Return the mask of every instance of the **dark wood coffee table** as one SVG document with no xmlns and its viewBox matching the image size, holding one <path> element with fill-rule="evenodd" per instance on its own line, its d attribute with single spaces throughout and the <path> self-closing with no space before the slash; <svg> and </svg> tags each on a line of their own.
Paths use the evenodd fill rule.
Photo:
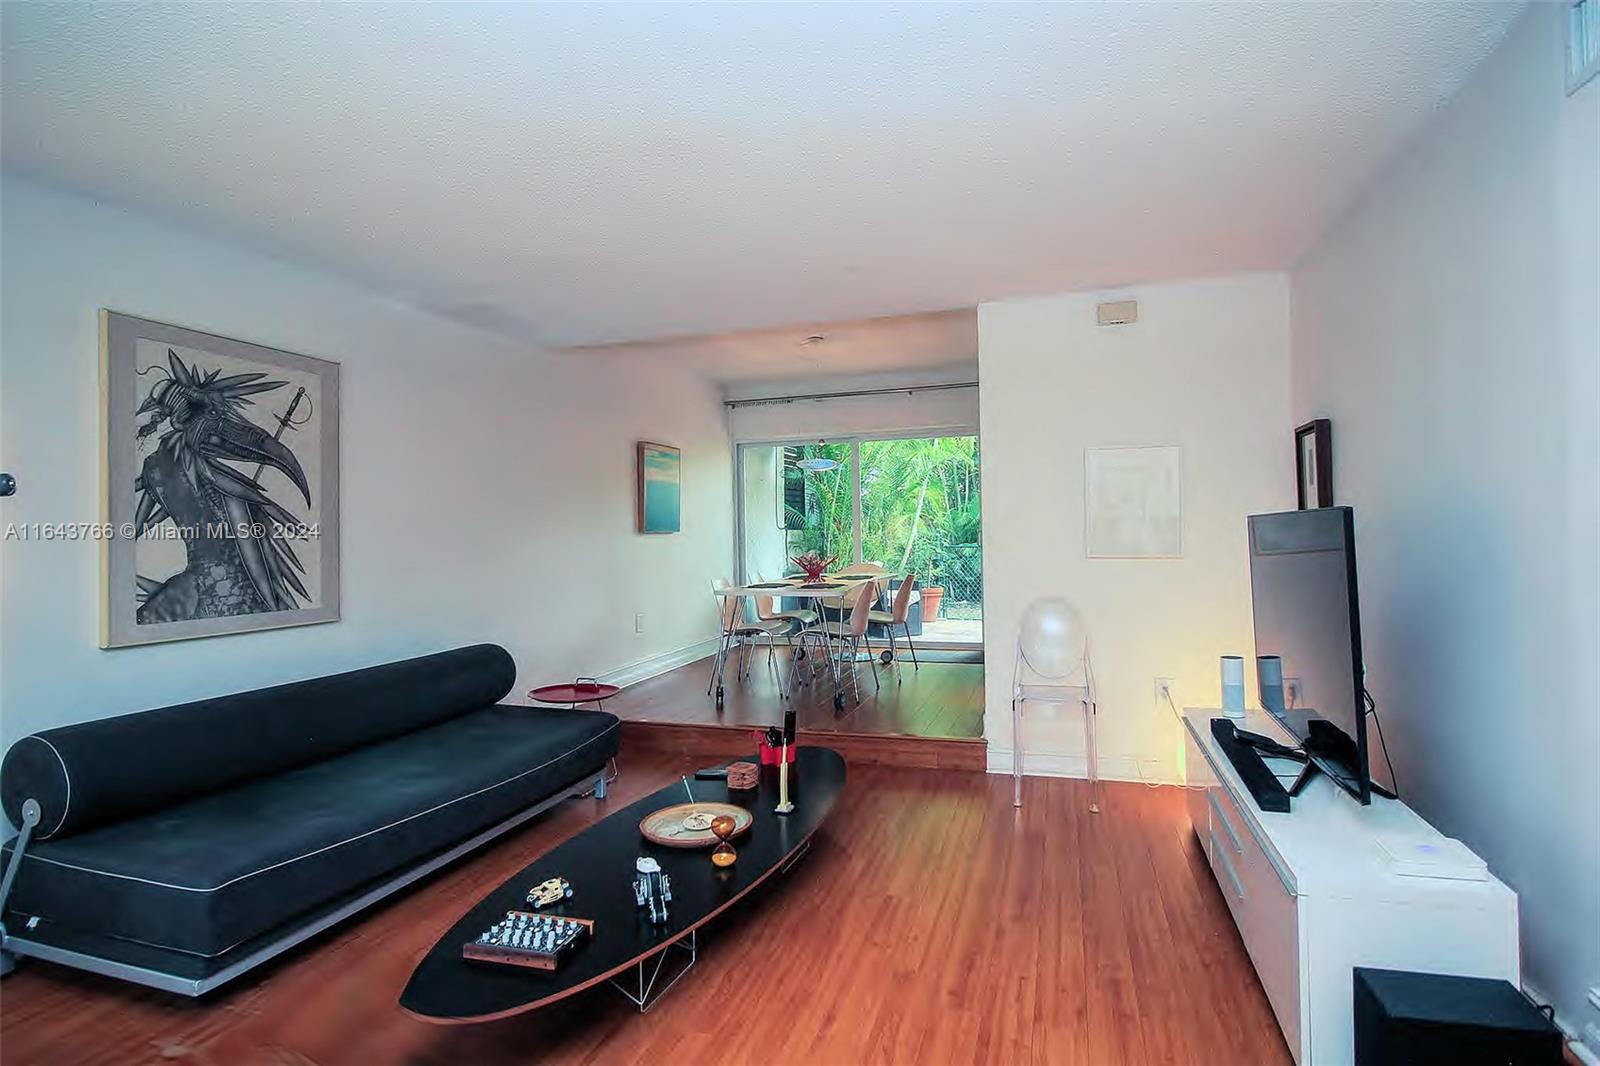
<svg viewBox="0 0 1600 1066">
<path fill-rule="evenodd" d="M 775 767 L 764 767 L 758 790 L 730 793 L 723 781 L 687 781 L 694 800 L 729 802 L 749 807 L 755 817 L 750 831 L 735 840 L 739 858 L 733 867 L 720 871 L 709 862 L 710 849 L 669 848 L 642 839 L 637 825 L 646 814 L 692 798 L 679 781 L 615 812 L 534 861 L 470 909 L 421 960 L 400 997 L 401 1008 L 423 1020 L 444 1024 L 488 1021 L 539 1008 L 607 980 L 644 1011 L 696 961 L 698 929 L 772 876 L 787 869 L 805 850 L 844 787 L 844 759 L 829 748 L 800 747 L 790 776 L 790 795 L 797 808 L 787 816 L 774 814 L 778 790 Z M 545 911 L 595 920 L 592 938 L 553 973 L 465 960 L 460 949 L 511 910 L 528 910 L 524 897 L 530 887 L 552 877 L 565 877 L 574 889 L 574 897 Z M 637 907 L 632 888 L 635 859 L 642 855 L 654 856 L 670 877 L 673 896 L 668 924 L 654 927 Z M 679 956 L 676 970 L 666 966 L 669 953 Z"/>
</svg>

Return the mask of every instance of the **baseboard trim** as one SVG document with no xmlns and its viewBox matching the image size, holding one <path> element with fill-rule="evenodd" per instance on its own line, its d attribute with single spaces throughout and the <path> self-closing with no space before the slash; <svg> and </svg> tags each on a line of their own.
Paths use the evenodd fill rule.
<svg viewBox="0 0 1600 1066">
<path fill-rule="evenodd" d="M 1099 777 L 1104 780 L 1151 784 L 1180 785 L 1185 783 L 1181 774 L 1176 768 L 1158 759 L 1136 759 L 1131 756 L 1102 756 L 1098 761 Z M 1080 754 L 1041 752 L 1024 752 L 1023 776 L 1053 777 L 1083 779 L 1088 778 L 1086 757 Z M 1011 749 L 990 746 L 988 750 L 987 769 L 989 773 L 1009 775 L 1013 772 L 1013 753 Z"/>
<path fill-rule="evenodd" d="M 719 643 L 718 638 L 712 637 L 694 643 L 631 663 L 601 675 L 598 680 L 604 683 L 615 684 L 625 688 L 668 672 L 716 653 Z"/>
</svg>

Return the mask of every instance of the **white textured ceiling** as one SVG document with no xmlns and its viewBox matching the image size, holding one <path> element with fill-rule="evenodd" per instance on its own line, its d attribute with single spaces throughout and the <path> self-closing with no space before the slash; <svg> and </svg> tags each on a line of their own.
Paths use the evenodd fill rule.
<svg viewBox="0 0 1600 1066">
<path fill-rule="evenodd" d="M 1506 3 L 1105 3 L 989 5 L 650 5 L 92 3 L 3 4 L 3 154 L 6 167 L 118 202 L 147 207 L 360 277 L 421 305 L 549 347 L 964 308 L 991 298 L 1288 265 L 1496 42 L 1520 6 Z"/>
</svg>

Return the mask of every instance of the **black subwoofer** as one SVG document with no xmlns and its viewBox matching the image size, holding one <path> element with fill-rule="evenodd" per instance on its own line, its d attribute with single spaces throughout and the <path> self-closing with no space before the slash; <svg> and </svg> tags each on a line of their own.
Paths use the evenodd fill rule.
<svg viewBox="0 0 1600 1066">
<path fill-rule="evenodd" d="M 1439 1063 L 1482 1066 L 1563 1066 L 1563 1040 L 1558 1028 L 1516 988 L 1506 981 L 1366 968 L 1354 968 L 1354 1066 L 1416 1066 Z"/>
</svg>

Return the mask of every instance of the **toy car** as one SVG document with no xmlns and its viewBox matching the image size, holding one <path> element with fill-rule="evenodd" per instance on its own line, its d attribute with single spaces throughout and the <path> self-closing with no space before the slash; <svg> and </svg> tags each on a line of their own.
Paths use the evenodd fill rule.
<svg viewBox="0 0 1600 1066">
<path fill-rule="evenodd" d="M 527 892 L 526 900 L 529 905 L 537 909 L 572 898 L 573 890 L 570 884 L 563 878 L 555 877 L 536 885 Z"/>
</svg>

